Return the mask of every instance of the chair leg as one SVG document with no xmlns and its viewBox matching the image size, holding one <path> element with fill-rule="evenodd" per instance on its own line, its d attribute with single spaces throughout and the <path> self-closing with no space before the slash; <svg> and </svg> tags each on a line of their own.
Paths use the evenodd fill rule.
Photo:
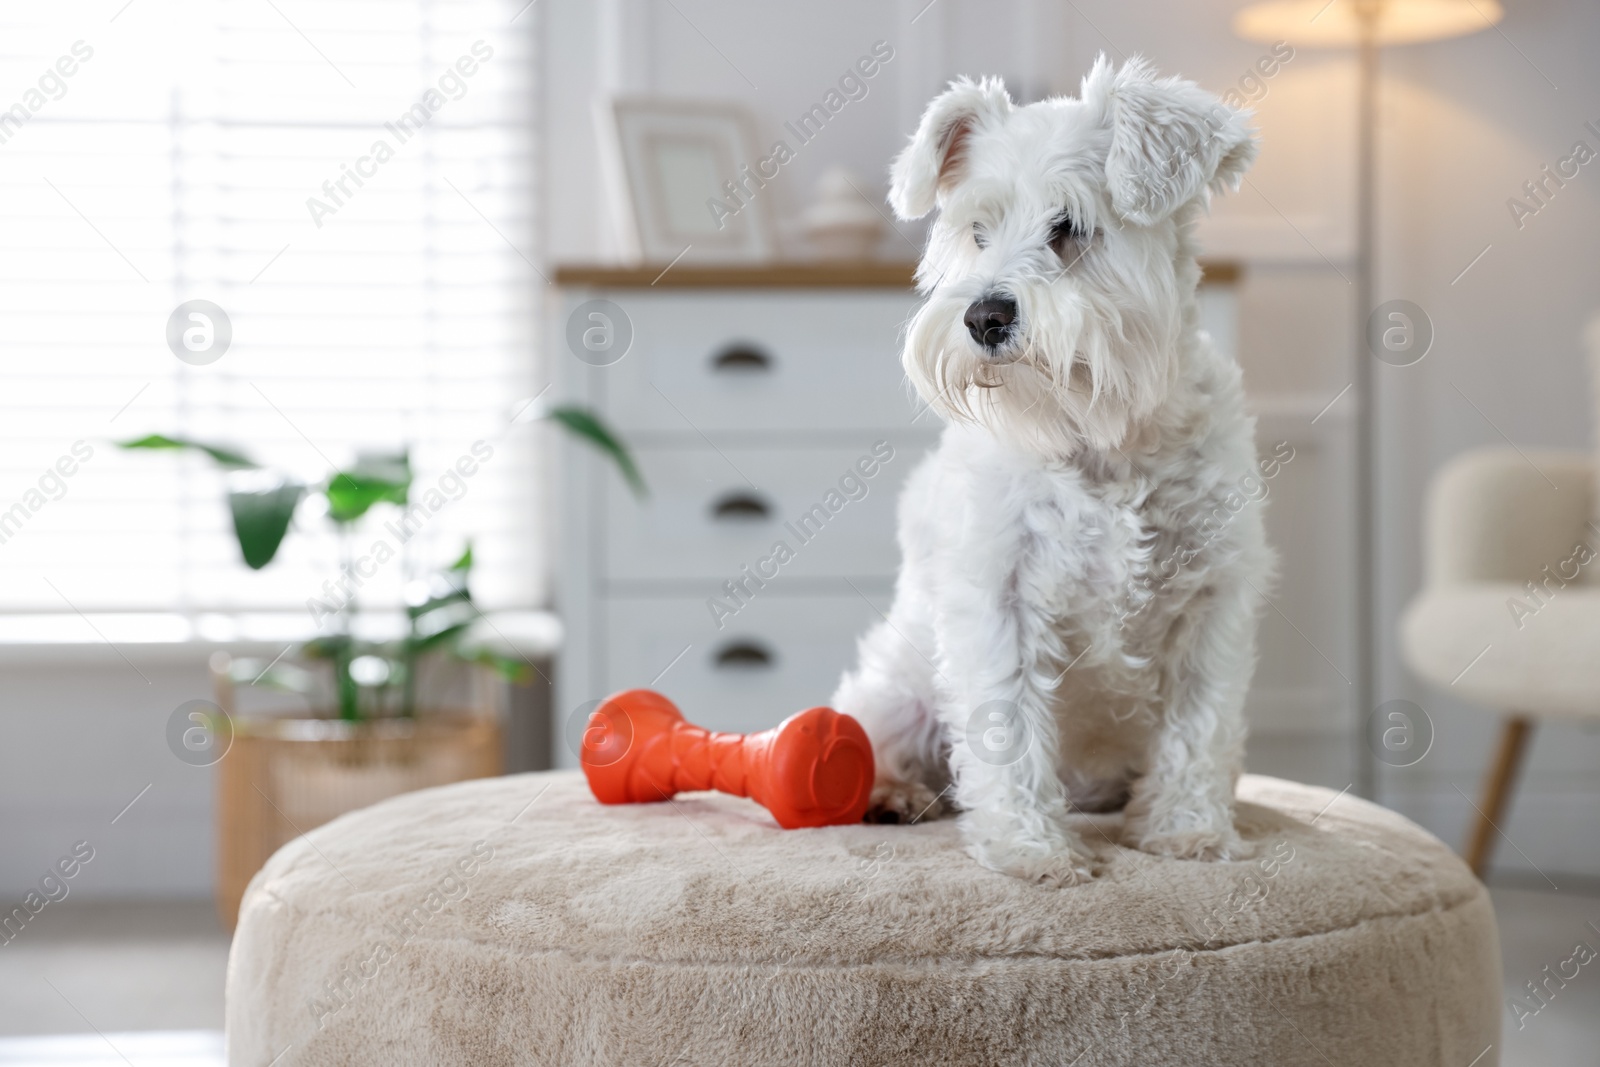
<svg viewBox="0 0 1600 1067">
<path fill-rule="evenodd" d="M 1533 723 L 1527 716 L 1511 715 L 1504 720 L 1494 760 L 1484 781 L 1477 817 L 1473 825 L 1465 851 L 1466 862 L 1477 877 L 1483 877 L 1492 855 L 1497 825 L 1503 825 L 1503 817 L 1515 785 L 1515 780 Z"/>
</svg>

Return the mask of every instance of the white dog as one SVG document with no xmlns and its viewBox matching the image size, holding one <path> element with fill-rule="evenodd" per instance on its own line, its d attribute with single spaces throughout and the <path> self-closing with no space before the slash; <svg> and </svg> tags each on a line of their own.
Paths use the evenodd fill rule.
<svg viewBox="0 0 1600 1067">
<path fill-rule="evenodd" d="M 906 220 L 940 209 L 916 277 L 927 299 L 909 325 L 902 360 L 913 387 L 948 423 L 938 450 L 913 474 L 901 501 L 899 538 L 904 558 L 891 615 L 861 640 L 859 668 L 843 677 L 834 706 L 859 718 L 872 739 L 879 771 L 869 820 L 910 821 L 957 808 L 973 856 L 986 867 L 1024 878 L 1068 885 L 1092 875 L 1092 854 L 1063 818 L 1071 811 L 1125 810 L 1123 841 L 1148 853 L 1223 860 L 1250 854 L 1233 827 L 1233 793 L 1243 756 L 1243 703 L 1254 667 L 1256 616 L 1272 566 L 1258 506 L 1238 506 L 1260 482 L 1237 363 L 1215 351 L 1197 324 L 1197 267 L 1190 231 L 1214 189 L 1235 188 L 1256 151 L 1248 113 L 1224 106 L 1189 81 L 1160 80 L 1137 58 L 1115 71 L 1102 56 L 1082 84 L 1081 96 L 1014 107 L 999 80 L 959 80 L 932 102 L 892 172 L 891 205 Z"/>
</svg>

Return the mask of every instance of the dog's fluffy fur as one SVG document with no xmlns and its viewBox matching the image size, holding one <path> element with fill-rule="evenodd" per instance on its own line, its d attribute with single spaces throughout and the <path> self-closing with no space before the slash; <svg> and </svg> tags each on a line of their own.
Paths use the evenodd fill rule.
<svg viewBox="0 0 1600 1067">
<path fill-rule="evenodd" d="M 1187 858 L 1240 859 L 1249 852 L 1232 825 L 1233 792 L 1243 757 L 1243 703 L 1254 666 L 1256 618 L 1271 566 L 1258 504 L 1235 508 L 1259 477 L 1237 364 L 1215 350 L 1197 324 L 1198 269 L 1189 232 L 1212 192 L 1235 187 L 1256 152 L 1248 117 L 1185 81 L 1158 78 L 1137 58 L 1116 70 L 1102 57 L 1083 81 L 1081 95 L 1014 107 L 999 80 L 959 80 L 932 102 L 892 172 L 891 205 L 907 220 L 939 209 L 917 277 L 926 299 L 908 327 L 902 360 L 912 386 L 948 423 L 938 450 L 912 476 L 900 504 L 902 566 L 891 616 L 861 639 L 858 668 L 843 678 L 834 705 L 861 720 L 873 742 L 879 773 L 870 818 L 904 822 L 959 810 L 973 855 L 986 868 L 1063 885 L 1093 876 L 1088 851 L 1062 818 L 1071 810 L 1125 810 L 1123 841 L 1151 853 Z M 963 318 L 974 303 L 997 298 L 1015 303 L 1010 329 L 973 337 Z"/>
</svg>

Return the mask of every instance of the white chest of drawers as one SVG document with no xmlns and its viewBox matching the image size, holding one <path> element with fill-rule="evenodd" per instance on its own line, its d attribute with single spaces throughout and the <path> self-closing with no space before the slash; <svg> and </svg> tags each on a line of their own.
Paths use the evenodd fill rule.
<svg viewBox="0 0 1600 1067">
<path fill-rule="evenodd" d="M 559 765 L 575 766 L 577 737 L 595 700 L 627 687 L 656 687 L 678 703 L 692 722 L 720 730 L 755 731 L 829 698 L 862 633 L 889 605 L 898 558 L 894 535 L 895 504 L 906 477 L 937 440 L 941 424 L 906 387 L 898 358 L 901 328 L 916 305 L 909 263 L 852 267 L 796 266 L 760 268 L 570 268 L 558 272 L 559 306 L 551 321 L 550 350 L 561 397 L 595 407 L 630 443 L 649 488 L 648 498 L 636 500 L 606 463 L 579 445 L 563 446 L 557 593 L 568 636 L 558 669 L 554 751 Z M 1212 326 L 1231 345 L 1231 319 L 1223 313 Z"/>
<path fill-rule="evenodd" d="M 898 559 L 893 534 L 895 503 L 906 475 L 937 438 L 939 422 L 908 394 L 898 360 L 899 330 L 915 306 L 908 264 L 854 267 L 673 268 L 654 285 L 655 270 L 563 270 L 551 349 L 561 396 L 596 407 L 632 446 L 650 493 L 639 501 L 605 463 L 580 446 L 566 446 L 557 592 L 568 635 L 557 678 L 557 761 L 573 766 L 576 728 L 592 702 L 622 688 L 649 686 L 667 693 L 694 722 L 717 729 L 755 731 L 829 698 L 858 636 L 888 603 Z M 568 342 L 568 323 L 576 314 L 582 330 L 598 326 L 598 350 L 578 359 Z M 621 359 L 605 344 L 632 335 Z"/>
</svg>

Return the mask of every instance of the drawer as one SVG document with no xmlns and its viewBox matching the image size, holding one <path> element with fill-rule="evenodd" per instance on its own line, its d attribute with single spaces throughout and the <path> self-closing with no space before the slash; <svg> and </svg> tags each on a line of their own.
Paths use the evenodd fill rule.
<svg viewBox="0 0 1600 1067">
<path fill-rule="evenodd" d="M 907 427 L 922 406 L 905 383 L 899 359 L 901 329 L 917 302 L 912 294 L 830 291 L 782 294 L 729 292 L 646 294 L 631 291 L 605 294 L 629 316 L 633 337 L 629 352 L 613 365 L 588 369 L 596 402 L 626 434 L 716 435 L 730 433 L 815 432 Z M 936 415 L 924 414 L 917 422 L 925 433 L 936 430 Z"/>
<path fill-rule="evenodd" d="M 858 446 L 830 448 L 715 448 L 705 445 L 641 448 L 637 456 L 650 496 L 637 500 L 617 477 L 607 479 L 602 576 L 609 581 L 692 580 L 720 585 L 739 576 L 746 565 L 762 580 L 781 585 L 786 579 L 831 576 L 893 576 L 898 566 L 894 516 L 901 488 L 928 448 L 925 440 L 906 442 L 863 436 Z M 782 541 L 793 555 L 774 554 L 775 543 Z"/>
<path fill-rule="evenodd" d="M 856 641 L 890 604 L 889 587 L 858 584 L 867 599 L 847 587 L 838 595 L 757 597 L 718 631 L 702 598 L 605 598 L 598 606 L 604 620 L 604 695 L 627 688 L 654 687 L 676 702 L 690 721 L 713 729 L 745 732 L 771 727 L 797 711 L 829 702 L 843 671 L 854 664 Z"/>
</svg>

